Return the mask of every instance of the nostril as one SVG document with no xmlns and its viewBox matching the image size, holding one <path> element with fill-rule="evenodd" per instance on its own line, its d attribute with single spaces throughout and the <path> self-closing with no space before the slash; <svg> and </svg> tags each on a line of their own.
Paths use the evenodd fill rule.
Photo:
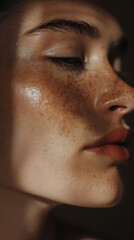
<svg viewBox="0 0 134 240">
<path fill-rule="evenodd" d="M 113 105 L 115 106 L 111 106 L 109 109 L 110 111 L 114 111 L 118 109 L 126 109 L 127 107 L 119 105 Z"/>
</svg>

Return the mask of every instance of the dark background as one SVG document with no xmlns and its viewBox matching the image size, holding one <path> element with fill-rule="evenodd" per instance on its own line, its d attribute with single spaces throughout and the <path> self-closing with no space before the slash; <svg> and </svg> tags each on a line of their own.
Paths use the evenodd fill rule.
<svg viewBox="0 0 134 240">
<path fill-rule="evenodd" d="M 107 240 L 134 240 L 134 156 L 133 156 L 128 166 L 122 167 L 121 166 L 119 170 L 123 180 L 125 188 L 125 193 L 122 202 L 117 206 L 112 208 L 102 209 L 94 209 L 77 207 L 69 206 L 63 206 L 63 205 L 59 207 L 54 210 L 54 214 L 59 221 L 64 222 L 76 224 L 80 228 L 82 227 L 86 229 L 94 235 L 98 236 L 100 239 L 103 238 Z M 117 17 L 121 24 L 123 29 L 126 34 L 129 41 L 129 46 L 128 53 L 125 59 L 124 63 L 123 70 L 127 75 L 127 82 L 134 87 L 134 4 L 133 0 L 119 0 L 115 1 L 107 0 L 109 4 L 111 4 L 115 12 Z M 130 126 L 134 129 L 134 113 L 132 115 L 126 118 L 126 120 Z M 133 145 L 131 148 L 133 152 L 134 146 L 134 139 L 133 141 Z"/>
</svg>

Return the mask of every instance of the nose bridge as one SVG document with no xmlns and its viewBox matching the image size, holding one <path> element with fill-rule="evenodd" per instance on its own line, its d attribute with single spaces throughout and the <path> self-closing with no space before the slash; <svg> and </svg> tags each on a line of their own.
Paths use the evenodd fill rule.
<svg viewBox="0 0 134 240">
<path fill-rule="evenodd" d="M 119 77 L 116 74 L 113 70 L 109 73 L 110 74 L 106 73 L 104 83 L 104 88 L 102 85 L 101 89 L 103 89 L 99 92 L 95 102 L 95 108 L 103 113 L 107 113 L 116 112 L 120 113 L 120 115 L 123 115 L 128 113 L 134 110 L 134 88 L 131 87 L 126 83 Z"/>
</svg>

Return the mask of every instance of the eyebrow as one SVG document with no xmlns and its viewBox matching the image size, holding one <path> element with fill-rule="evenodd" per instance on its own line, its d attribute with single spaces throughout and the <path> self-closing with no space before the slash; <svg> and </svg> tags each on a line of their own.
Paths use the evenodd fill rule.
<svg viewBox="0 0 134 240">
<path fill-rule="evenodd" d="M 50 21 L 32 29 L 26 32 L 26 34 L 31 34 L 40 30 L 48 30 L 46 29 L 57 31 L 62 31 L 73 32 L 78 34 L 85 35 L 89 36 L 93 38 L 99 38 L 100 34 L 100 33 L 97 27 L 91 24 L 91 25 L 84 21 L 76 21 L 65 19 L 54 19 Z"/>
</svg>

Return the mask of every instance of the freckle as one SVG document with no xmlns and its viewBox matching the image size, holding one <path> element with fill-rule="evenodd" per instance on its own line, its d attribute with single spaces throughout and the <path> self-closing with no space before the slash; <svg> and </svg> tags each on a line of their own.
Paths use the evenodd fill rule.
<svg viewBox="0 0 134 240">
<path fill-rule="evenodd" d="M 41 111 L 40 114 L 41 118 L 43 115 L 43 113 Z"/>
</svg>

